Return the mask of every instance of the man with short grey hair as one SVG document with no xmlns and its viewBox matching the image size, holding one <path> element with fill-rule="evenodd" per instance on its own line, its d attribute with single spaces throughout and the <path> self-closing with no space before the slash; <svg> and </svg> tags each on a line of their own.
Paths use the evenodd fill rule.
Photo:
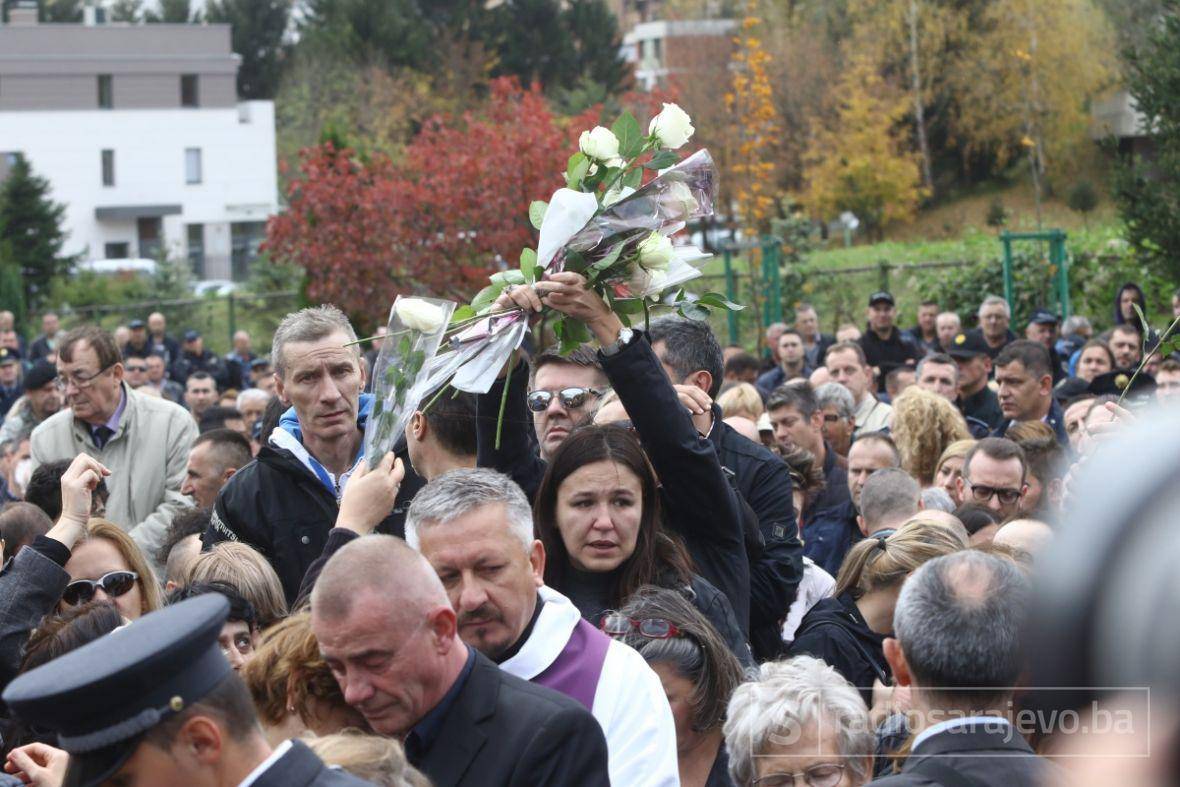
<svg viewBox="0 0 1180 787">
<path fill-rule="evenodd" d="M 534 537 L 531 506 L 523 492 L 510 478 L 490 469 L 456 469 L 434 478 L 415 495 L 406 520 L 406 542 L 425 557 L 440 578 L 457 616 L 458 633 L 463 641 L 500 665 L 505 672 L 562 693 L 582 703 L 596 718 L 606 735 L 611 783 L 632 785 L 677 785 L 678 772 L 675 725 L 659 678 L 634 650 L 608 637 L 584 619 L 569 599 L 543 584 L 545 557 L 543 544 Z"/>
<path fill-rule="evenodd" d="M 860 512 L 857 519 L 861 533 L 867 537 L 888 536 L 920 510 L 921 489 L 917 482 L 906 472 L 898 468 L 883 468 L 871 474 L 860 491 Z"/>
<path fill-rule="evenodd" d="M 979 327 L 968 332 L 984 339 L 987 355 L 994 360 L 1003 349 L 1010 343 L 1016 340 L 1017 336 L 1010 330 L 1011 310 L 1007 301 L 999 296 L 989 295 L 982 301 L 977 314 L 979 323 Z"/>
<path fill-rule="evenodd" d="M 277 571 L 289 603 L 295 600 L 302 578 L 312 562 L 321 555 L 338 514 L 341 496 L 363 457 L 363 434 L 374 397 L 362 393 L 367 373 L 355 343 L 356 335 L 346 316 L 334 306 L 324 305 L 288 314 L 273 335 L 272 359 L 276 370 L 276 394 L 289 408 L 254 461 L 237 472 L 220 492 L 203 542 L 206 548 L 222 541 L 243 541 L 262 553 Z M 400 535 L 399 523 L 388 511 L 377 531 Z"/>
<path fill-rule="evenodd" d="M 961 320 L 958 314 L 950 311 L 939 313 L 936 318 L 936 329 L 939 347 L 941 352 L 946 352 L 953 342 L 954 337 L 961 332 Z"/>
<path fill-rule="evenodd" d="M 1030 594 L 1028 580 L 1014 562 L 969 549 L 927 561 L 904 582 L 894 613 L 894 637 L 884 640 L 884 651 L 898 686 L 911 686 L 913 706 L 911 714 L 920 720 L 907 758 L 900 773 L 873 783 L 891 786 L 965 783 L 1009 787 L 1043 784 L 1050 767 L 1032 752 L 1021 733 L 1005 718 L 1011 708 L 1012 688 L 1021 673 L 1020 634 Z"/>
<path fill-rule="evenodd" d="M 846 387 L 838 383 L 829 382 L 817 387 L 815 391 L 816 402 L 823 414 L 822 436 L 840 456 L 847 457 L 852 443 L 852 437 L 855 430 L 855 417 L 856 407 L 854 398 Z"/>
</svg>

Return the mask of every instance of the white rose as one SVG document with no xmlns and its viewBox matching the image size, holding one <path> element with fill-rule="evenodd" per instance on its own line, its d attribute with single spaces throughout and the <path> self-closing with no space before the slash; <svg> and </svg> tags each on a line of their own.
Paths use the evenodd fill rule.
<svg viewBox="0 0 1180 787">
<path fill-rule="evenodd" d="M 631 297 L 650 297 L 662 291 L 664 283 L 668 277 L 667 273 L 662 270 L 654 270 L 648 271 L 638 266 L 627 284 Z"/>
<path fill-rule="evenodd" d="M 663 147 L 670 149 L 678 149 L 688 142 L 695 132 L 690 116 L 676 104 L 665 103 L 661 112 L 650 121 L 648 134 L 656 136 Z"/>
<path fill-rule="evenodd" d="M 427 334 L 433 334 L 441 328 L 445 320 L 445 313 L 442 308 L 418 298 L 399 298 L 395 303 L 394 309 L 397 317 L 406 327 Z"/>
<path fill-rule="evenodd" d="M 653 232 L 639 244 L 638 250 L 641 266 L 650 271 L 666 269 L 674 257 L 674 251 L 672 241 L 657 232 Z"/>
<path fill-rule="evenodd" d="M 611 130 L 601 126 L 597 126 L 592 130 L 582 132 L 579 139 L 579 150 L 590 159 L 605 162 L 611 162 L 617 159 L 619 155 L 619 141 Z"/>
<path fill-rule="evenodd" d="M 679 212 L 673 215 L 681 217 L 686 217 L 695 213 L 698 209 L 699 205 L 693 194 L 691 189 L 683 182 L 676 181 L 671 183 L 667 192 L 667 196 L 671 203 Z"/>
</svg>

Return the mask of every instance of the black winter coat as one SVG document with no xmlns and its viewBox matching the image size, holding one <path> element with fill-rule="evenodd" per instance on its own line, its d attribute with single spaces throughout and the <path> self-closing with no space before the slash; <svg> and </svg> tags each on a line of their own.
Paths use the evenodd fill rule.
<svg viewBox="0 0 1180 787">
<path fill-rule="evenodd" d="M 890 673 L 883 651 L 884 636 L 870 630 L 850 596 L 844 595 L 820 600 L 804 617 L 789 650 L 789 656 L 810 655 L 824 660 L 859 690 L 867 706 L 871 708 L 873 680 L 879 679 L 888 686 Z"/>
<path fill-rule="evenodd" d="M 201 539 L 204 550 L 224 541 L 241 541 L 257 549 L 271 564 L 279 576 L 288 605 L 295 601 L 305 572 L 323 551 L 338 514 L 338 502 L 324 484 L 289 451 L 266 444 L 255 460 L 237 472 L 221 491 L 215 504 L 210 524 Z M 376 532 L 404 537 L 404 518 L 409 502 L 422 484 L 421 479 L 409 473 L 406 457 L 399 452 L 407 466 L 407 477 L 403 482 L 394 510 L 377 528 Z"/>
</svg>

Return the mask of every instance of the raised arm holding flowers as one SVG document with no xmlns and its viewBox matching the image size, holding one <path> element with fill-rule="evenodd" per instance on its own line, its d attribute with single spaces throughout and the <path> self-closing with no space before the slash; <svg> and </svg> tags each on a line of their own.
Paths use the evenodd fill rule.
<svg viewBox="0 0 1180 787">
<path fill-rule="evenodd" d="M 691 245 L 676 245 L 670 239 L 692 220 L 712 215 L 718 173 L 706 149 L 681 160 L 677 152 L 695 133 L 688 114 L 674 104 L 665 104 L 644 135 L 635 116 L 625 112 L 609 129 L 601 126 L 583 132 L 565 173 L 566 185 L 547 201 L 532 202 L 528 217 L 539 233 L 537 248 L 521 251 L 518 268 L 497 272 L 469 304 L 455 309 L 445 330 L 434 319 L 447 302 L 400 297 L 390 319 L 390 328 L 374 371 L 374 390 L 379 404 L 366 435 L 366 454 L 376 463 L 403 431 L 408 416 L 427 392 L 440 393 L 445 383 L 458 390 L 486 394 L 511 354 L 522 344 L 530 315 L 547 312 L 563 354 L 594 337 L 605 343 L 614 341 L 623 327 L 657 303 L 678 309 L 685 316 L 703 320 L 712 308 L 741 309 L 718 294 L 692 295 L 681 286 L 700 275 L 699 268 L 710 255 Z"/>
</svg>

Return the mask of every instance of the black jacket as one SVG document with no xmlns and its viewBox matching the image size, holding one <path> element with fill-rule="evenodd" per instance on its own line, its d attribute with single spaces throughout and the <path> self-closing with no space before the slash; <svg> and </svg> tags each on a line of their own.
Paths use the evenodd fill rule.
<svg viewBox="0 0 1180 787">
<path fill-rule="evenodd" d="M 986 385 L 972 396 L 965 398 L 960 397 L 957 404 L 964 417 L 976 419 L 985 424 L 989 430 L 994 430 L 1000 427 L 1005 421 L 996 392 Z"/>
<path fill-rule="evenodd" d="M 262 447 L 257 458 L 236 473 L 221 491 L 214 506 L 211 523 L 201 539 L 205 550 L 222 541 L 241 541 L 257 549 L 271 564 L 279 576 L 288 604 L 295 602 L 305 572 L 322 553 L 338 513 L 338 504 L 333 494 L 289 451 L 267 445 Z M 404 537 L 404 516 L 409 501 L 420 485 L 403 482 L 394 511 L 377 527 L 377 532 Z"/>
<path fill-rule="evenodd" d="M 298 739 L 292 739 L 290 748 L 277 760 L 258 776 L 252 784 L 258 787 L 361 787 L 371 784 L 341 769 L 327 767 L 307 745 Z"/>
<path fill-rule="evenodd" d="M 857 513 L 850 497 L 843 503 L 817 511 L 810 517 L 806 527 L 803 553 L 817 565 L 833 576 L 837 576 L 844 559 L 851 547 L 863 537 L 857 522 Z"/>
<path fill-rule="evenodd" d="M 1065 429 L 1063 412 L 1061 407 L 1053 397 L 1050 404 L 1050 409 L 1045 418 L 1044 423 L 1052 429 L 1058 443 L 1068 452 L 1070 448 L 1069 439 Z M 1015 423 L 1015 419 L 1006 420 L 993 432 L 992 436 L 1003 437 L 1008 429 Z"/>
<path fill-rule="evenodd" d="M 580 703 L 556 692 L 508 674 L 477 652 L 471 673 L 444 716 L 432 746 L 417 761 L 411 760 L 437 787 L 498 785 L 517 787 L 528 785 L 609 785 L 606 742 L 598 722 Z"/>
<path fill-rule="evenodd" d="M 997 347 L 993 347 L 987 343 L 981 328 L 975 328 L 968 332 L 982 340 L 987 347 L 987 351 L 989 356 L 993 361 L 1007 345 L 1017 340 L 1017 335 L 1008 329 L 1003 343 Z"/>
<path fill-rule="evenodd" d="M 206 372 L 213 377 L 219 390 L 225 390 L 231 383 L 229 369 L 221 358 L 211 351 L 206 349 L 199 355 L 193 355 L 187 352 L 182 353 L 173 363 L 171 371 L 171 377 L 183 386 L 190 375 L 199 372 Z"/>
<path fill-rule="evenodd" d="M 744 437 L 723 421 L 720 407 L 713 405 L 714 426 L 709 436 L 724 469 L 730 471 L 738 492 L 755 514 L 763 542 L 757 551 L 748 550 L 750 566 L 750 640 L 756 657 L 761 661 L 775 659 L 782 651 L 781 622 L 793 601 L 803 573 L 803 547 L 798 536 L 798 526 L 792 498 L 792 484 L 788 468 L 782 460 L 763 446 Z"/>
<path fill-rule="evenodd" d="M 1048 783 L 1054 766 L 1035 754 L 1021 735 L 1014 728 L 996 724 L 956 727 L 933 735 L 920 742 L 905 761 L 900 773 L 875 780 L 871 784 L 892 787 L 914 787 L 932 785 L 942 787 L 1034 787 Z"/>
<path fill-rule="evenodd" d="M 612 357 L 600 357 L 605 371 L 627 412 L 661 483 L 665 523 L 684 540 L 698 573 L 726 596 L 744 633 L 749 630 L 750 578 L 740 507 L 710 442 L 698 434 L 645 337 L 638 331 L 636 339 Z M 498 379 L 487 394 L 477 397 L 477 464 L 509 475 L 533 499 L 547 468 L 527 435 L 534 428 L 526 407 L 527 371 L 521 364 L 509 376 L 509 389 L 499 451 L 495 449 L 495 430 L 504 381 Z"/>
<path fill-rule="evenodd" d="M 885 392 L 885 379 L 889 372 L 903 366 L 915 367 L 917 361 L 923 359 L 924 351 L 894 325 L 888 339 L 882 339 L 868 326 L 860 339 L 860 344 L 865 354 L 868 365 L 878 369 L 878 392 Z"/>
<path fill-rule="evenodd" d="M 867 706 L 871 707 L 873 680 L 878 679 L 888 685 L 890 672 L 883 651 L 884 636 L 873 632 L 867 625 L 851 597 L 847 594 L 820 600 L 803 618 L 789 649 L 790 656 L 810 655 L 821 659 L 831 666 L 859 690 Z"/>
</svg>

